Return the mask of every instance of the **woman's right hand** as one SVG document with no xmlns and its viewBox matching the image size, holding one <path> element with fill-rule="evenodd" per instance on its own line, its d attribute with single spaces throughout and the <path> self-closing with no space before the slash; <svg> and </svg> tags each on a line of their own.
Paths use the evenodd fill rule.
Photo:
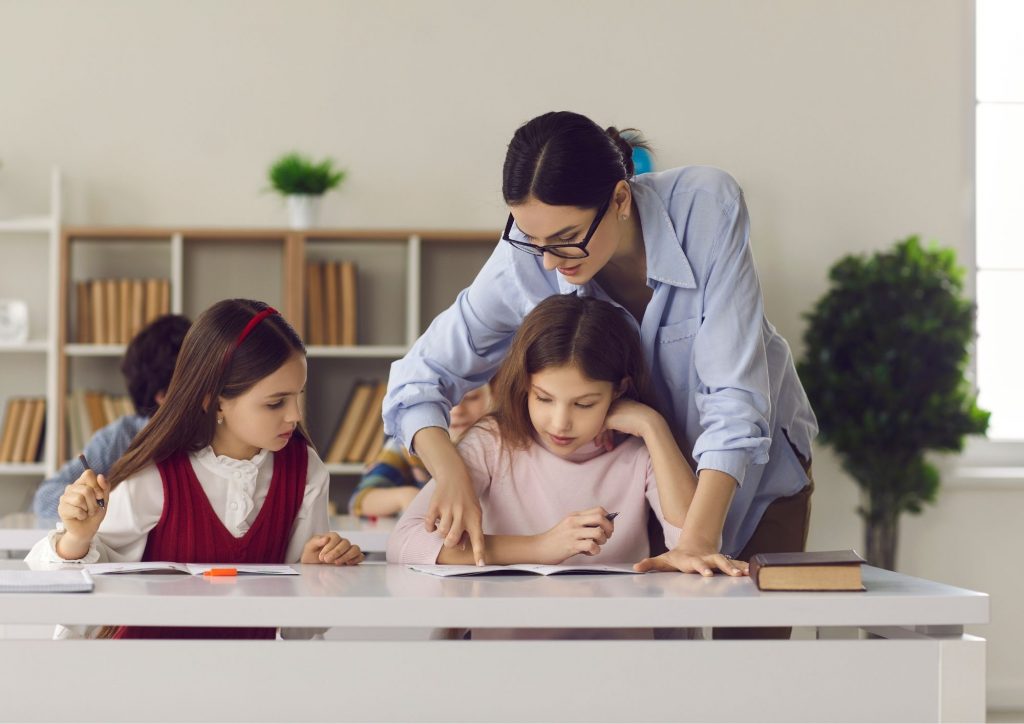
<svg viewBox="0 0 1024 724">
<path fill-rule="evenodd" d="M 64 493 L 59 500 L 57 511 L 66 532 L 57 541 L 57 552 L 62 558 L 73 560 L 81 558 L 88 552 L 90 544 L 105 516 L 108 507 L 101 507 L 97 501 L 104 500 L 108 505 L 110 489 L 105 477 L 101 475 L 97 476 L 92 470 L 86 470 L 75 482 L 65 488 Z"/>
<path fill-rule="evenodd" d="M 484 538 L 482 527 L 482 510 L 468 472 L 460 458 L 460 464 L 444 470 L 438 470 L 435 479 L 435 487 L 425 519 L 425 527 L 428 532 L 437 531 L 444 539 L 444 547 L 451 548 L 458 545 L 465 545 L 464 537 L 468 537 L 473 551 L 473 559 L 479 565 L 485 565 Z"/>
<path fill-rule="evenodd" d="M 556 565 L 577 554 L 596 555 L 612 535 L 614 530 L 614 522 L 607 519 L 608 511 L 599 506 L 586 510 L 572 513 L 551 529 L 537 537 L 538 563 Z"/>
</svg>

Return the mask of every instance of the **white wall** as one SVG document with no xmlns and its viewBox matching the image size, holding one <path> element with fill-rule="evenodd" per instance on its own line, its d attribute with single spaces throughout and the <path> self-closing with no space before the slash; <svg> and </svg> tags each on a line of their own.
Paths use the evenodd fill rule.
<svg viewBox="0 0 1024 724">
<path fill-rule="evenodd" d="M 913 232 L 956 248 L 964 263 L 972 263 L 971 170 L 973 141 L 972 4 L 955 0 L 917 0 L 692 2 L 662 1 L 371 2 L 42 2 L 7 0 L 0 4 L 0 160 L 0 216 L 45 207 L 48 165 L 59 162 L 68 177 L 67 220 L 74 223 L 169 225 L 282 225 L 282 204 L 263 190 L 265 169 L 275 154 L 293 148 L 338 158 L 352 173 L 341 193 L 328 198 L 324 224 L 344 226 L 499 227 L 505 215 L 499 192 L 504 148 L 516 125 L 545 110 L 572 108 L 604 124 L 640 127 L 656 145 L 660 167 L 703 162 L 727 168 L 746 189 L 768 314 L 800 353 L 803 313 L 826 288 L 826 268 L 844 253 L 874 250 Z M 1011 538 L 1024 497 L 1021 484 L 995 491 L 964 480 L 943 492 L 939 505 L 904 525 L 901 570 L 992 592 L 993 624 L 977 632 L 990 639 L 989 678 L 992 701 L 1024 705 L 1024 658 L 1016 656 L 1024 628 L 1014 613 L 1024 598 Z M 861 545 L 855 487 L 825 450 L 818 450 L 811 546 L 820 549 Z"/>
</svg>

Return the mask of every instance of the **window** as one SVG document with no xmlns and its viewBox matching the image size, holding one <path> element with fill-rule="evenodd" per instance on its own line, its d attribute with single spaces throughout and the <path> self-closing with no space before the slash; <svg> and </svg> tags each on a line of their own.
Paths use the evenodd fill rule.
<svg viewBox="0 0 1024 724">
<path fill-rule="evenodd" d="M 976 247 L 978 322 L 977 373 L 980 406 L 992 412 L 989 434 L 990 439 L 1024 441 L 1024 30 L 1024 3 L 1019 0 L 976 0 Z"/>
</svg>

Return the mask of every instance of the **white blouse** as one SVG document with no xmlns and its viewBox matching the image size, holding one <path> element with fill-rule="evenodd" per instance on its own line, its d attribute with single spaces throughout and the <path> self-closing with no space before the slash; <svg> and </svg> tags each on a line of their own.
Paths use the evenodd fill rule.
<svg viewBox="0 0 1024 724">
<path fill-rule="evenodd" d="M 76 563 L 141 561 L 150 532 L 155 528 L 162 514 L 164 499 L 162 480 L 157 465 L 151 465 L 118 485 L 111 493 L 106 514 L 87 554 Z M 190 455 L 191 465 L 215 513 L 228 530 L 237 538 L 244 536 L 255 520 L 268 494 L 273 473 L 273 453 L 264 449 L 247 461 L 216 455 L 210 446 Z M 292 529 L 284 563 L 299 563 L 305 543 L 313 536 L 329 532 L 328 510 L 329 474 L 324 464 L 312 448 L 308 448 L 307 478 L 303 499 Z M 54 546 L 64 530 L 59 522 L 57 528 L 33 547 L 26 558 L 26 562 L 51 563 L 73 562 L 59 557 Z"/>
</svg>

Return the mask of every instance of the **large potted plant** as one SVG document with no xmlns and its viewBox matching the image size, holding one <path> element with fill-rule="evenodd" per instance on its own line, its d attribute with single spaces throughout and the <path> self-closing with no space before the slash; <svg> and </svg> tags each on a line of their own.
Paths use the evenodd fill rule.
<svg viewBox="0 0 1024 724">
<path fill-rule="evenodd" d="M 962 274 L 952 250 L 924 249 L 916 235 L 897 243 L 891 250 L 868 256 L 846 256 L 830 269 L 831 287 L 806 316 L 810 323 L 804 335 L 806 350 L 798 370 L 819 421 L 822 440 L 836 451 L 843 467 L 862 489 L 862 506 L 857 510 L 865 522 L 865 550 L 870 564 L 889 569 L 895 569 L 900 514 L 921 512 L 923 504 L 935 501 L 939 485 L 939 471 L 924 458 L 927 451 L 961 451 L 965 435 L 985 433 L 990 414 L 980 409 L 964 374 L 974 333 L 975 305 L 962 297 Z"/>
<path fill-rule="evenodd" d="M 286 198 L 288 206 L 290 228 L 303 229 L 314 226 L 318 216 L 320 199 L 326 192 L 339 186 L 346 176 L 345 170 L 334 168 L 334 162 L 329 158 L 317 163 L 298 153 L 292 152 L 281 157 L 271 165 L 268 175 L 272 188 Z"/>
</svg>

